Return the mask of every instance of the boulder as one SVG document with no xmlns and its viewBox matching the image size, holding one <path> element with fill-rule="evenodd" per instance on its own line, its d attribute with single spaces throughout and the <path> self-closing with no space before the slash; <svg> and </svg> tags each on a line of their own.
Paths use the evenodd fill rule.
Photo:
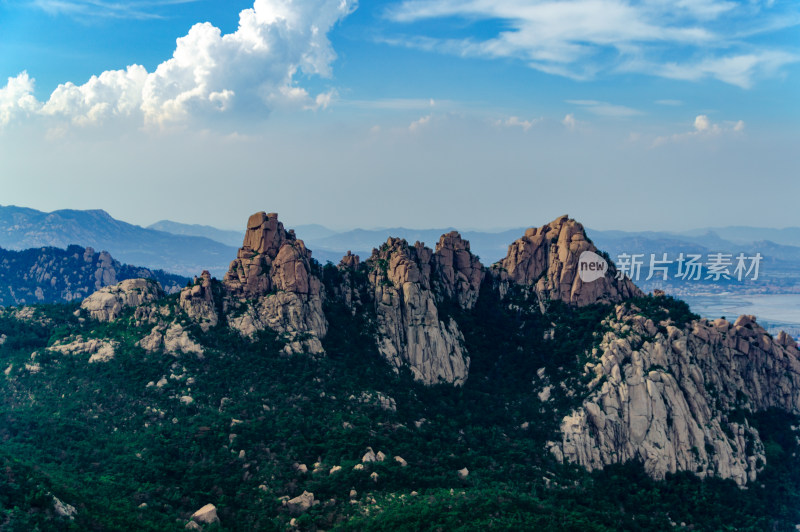
<svg viewBox="0 0 800 532">
<path fill-rule="evenodd" d="M 137 307 L 164 297 L 165 293 L 157 282 L 147 279 L 129 279 L 112 286 L 107 286 L 97 291 L 85 299 L 81 304 L 81 308 L 87 311 L 94 318 L 100 321 L 112 321 L 118 317 L 125 308 Z"/>
<path fill-rule="evenodd" d="M 217 508 L 212 504 L 207 504 L 192 514 L 191 519 L 195 522 L 203 524 L 211 524 L 220 522 L 219 518 L 217 514 Z"/>
<path fill-rule="evenodd" d="M 314 494 L 305 490 L 302 494 L 294 498 L 290 499 L 286 502 L 286 506 L 291 513 L 297 515 L 304 513 L 313 506 L 320 503 L 314 499 Z"/>
</svg>

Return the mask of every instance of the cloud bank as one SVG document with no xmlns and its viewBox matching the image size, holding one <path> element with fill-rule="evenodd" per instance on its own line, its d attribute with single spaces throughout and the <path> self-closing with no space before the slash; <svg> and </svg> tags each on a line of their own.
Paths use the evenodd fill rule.
<svg viewBox="0 0 800 532">
<path fill-rule="evenodd" d="M 675 79 L 696 81 L 709 78 L 746 88 L 759 78 L 776 74 L 783 66 L 800 60 L 796 49 L 783 49 L 777 44 L 766 44 L 757 37 L 800 25 L 800 12 L 794 3 L 779 4 L 771 1 L 690 0 L 406 0 L 398 6 L 387 11 L 388 19 L 401 23 L 458 18 L 470 21 L 499 22 L 503 29 L 483 39 L 473 36 L 466 38 L 441 37 L 429 34 L 386 40 L 390 43 L 463 56 L 520 59 L 533 68 L 548 73 L 580 80 L 591 79 L 605 72 L 635 72 Z"/>
<path fill-rule="evenodd" d="M 0 88 L 0 125 L 6 125 L 19 118 L 41 116 L 57 118 L 78 126 L 102 123 L 113 118 L 132 119 L 147 126 L 160 126 L 225 113 L 265 114 L 277 107 L 315 108 L 328 105 L 332 93 L 312 95 L 296 83 L 297 75 L 329 77 L 336 55 L 327 36 L 332 27 L 355 9 L 357 0 L 312 0 L 301 2 L 289 0 L 255 0 L 253 7 L 240 12 L 238 30 L 224 36 L 220 29 L 208 23 L 198 23 L 184 36 L 178 39 L 172 56 L 150 73 L 142 65 L 130 65 L 126 69 L 102 72 L 80 86 L 70 82 L 59 85 L 45 102 L 35 99 L 33 79 L 25 71 L 9 80 L 5 87 Z"/>
</svg>

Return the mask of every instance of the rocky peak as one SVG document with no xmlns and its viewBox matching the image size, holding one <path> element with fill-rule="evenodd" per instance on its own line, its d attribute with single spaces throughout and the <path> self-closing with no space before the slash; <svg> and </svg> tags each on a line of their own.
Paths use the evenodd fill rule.
<svg viewBox="0 0 800 532">
<path fill-rule="evenodd" d="M 616 268 L 610 262 L 605 276 L 590 282 L 583 282 L 578 274 L 578 260 L 584 251 L 599 252 L 588 238 L 581 224 L 565 215 L 539 228 L 529 228 L 522 237 L 510 245 L 507 257 L 493 265 L 490 272 L 503 283 L 510 282 L 532 286 L 539 296 L 545 299 L 558 299 L 572 305 L 581 306 L 599 302 L 609 303 L 644 294 L 628 279 L 616 279 Z"/>
<path fill-rule="evenodd" d="M 443 292 L 443 295 L 456 300 L 462 308 L 468 309 L 473 307 L 477 301 L 481 283 L 484 277 L 484 269 L 478 258 L 470 252 L 470 245 L 456 230 L 441 236 L 436 246 L 433 258 L 433 262 L 438 291 Z"/>
<path fill-rule="evenodd" d="M 277 213 L 271 213 L 259 212 L 250 216 L 247 223 L 247 227 L 242 247 L 240 251 L 240 258 L 243 253 L 252 252 L 259 254 L 265 254 L 274 260 L 282 244 L 289 239 L 294 240 L 294 231 L 289 232 L 285 231 L 283 224 L 279 221 Z"/>
<path fill-rule="evenodd" d="M 452 317 L 446 323 L 440 320 L 430 282 L 433 251 L 417 241 L 412 247 L 403 239 L 389 238 L 381 248 L 373 250 L 372 256 L 367 260 L 368 276 L 378 323 L 378 347 L 380 352 L 395 368 L 408 367 L 416 379 L 428 384 L 443 382 L 462 384 L 467 378 L 469 359 L 462 346 L 463 337 Z"/>
<path fill-rule="evenodd" d="M 199 322 L 204 331 L 211 327 L 217 325 L 219 318 L 213 296 L 212 283 L 212 279 L 210 273 L 205 269 L 199 277 L 195 277 L 193 285 L 185 288 L 181 291 L 179 299 L 179 304 L 184 311 L 192 318 Z"/>
<path fill-rule="evenodd" d="M 276 213 L 259 212 L 249 217 L 243 243 L 224 278 L 223 282 L 228 292 L 236 297 L 257 297 L 275 290 L 285 290 L 293 292 L 306 293 L 313 288 L 308 278 L 309 263 L 311 254 L 302 241 L 296 239 L 294 232 L 285 230 Z"/>
<path fill-rule="evenodd" d="M 327 333 L 327 321 L 322 311 L 322 286 L 320 281 L 311 271 L 311 251 L 307 249 L 303 241 L 296 238 L 294 231 L 286 231 L 277 214 L 260 212 L 249 217 L 243 244 L 225 276 L 223 282 L 226 297 L 225 308 L 229 311 L 235 310 L 235 316 L 228 316 L 228 324 L 249 337 L 257 331 L 269 328 L 283 335 L 287 341 L 287 352 L 308 351 L 314 353 L 323 353 L 320 340 Z"/>
<path fill-rule="evenodd" d="M 349 249 L 341 260 L 339 266 L 341 268 L 347 269 L 358 270 L 360 262 L 360 256 L 352 254 L 352 253 Z"/>
</svg>

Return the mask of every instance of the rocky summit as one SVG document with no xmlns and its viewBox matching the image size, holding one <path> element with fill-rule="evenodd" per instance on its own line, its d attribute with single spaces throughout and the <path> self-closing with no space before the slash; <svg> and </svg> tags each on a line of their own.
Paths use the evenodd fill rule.
<svg viewBox="0 0 800 532">
<path fill-rule="evenodd" d="M 571 529 L 792 529 L 800 520 L 800 350 L 788 334 L 771 335 L 750 315 L 732 321 L 700 319 L 683 302 L 661 294 L 645 295 L 588 239 L 581 224 L 566 216 L 525 231 L 498 263 L 484 266 L 458 231 L 444 233 L 433 246 L 390 237 L 365 258 L 349 252 L 336 264 L 316 262 L 307 246 L 272 213 L 258 212 L 248 219 L 242 244 L 221 281 L 204 270 L 176 294 L 167 294 L 154 280 L 132 279 L 101 287 L 82 302 L 59 306 L 19 306 L 0 309 L 0 443 L 14 453 L 0 455 L 9 489 L 0 490 L 0 517 L 22 529 L 48 529 L 71 523 L 81 529 L 300 529 L 553 529 L 552 522 Z M 587 252 L 608 261 L 594 280 L 580 276 L 581 255 Z"/>
</svg>

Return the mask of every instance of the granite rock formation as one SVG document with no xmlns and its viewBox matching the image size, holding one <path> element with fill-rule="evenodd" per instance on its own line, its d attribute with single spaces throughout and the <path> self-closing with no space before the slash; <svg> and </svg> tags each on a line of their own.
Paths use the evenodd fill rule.
<svg viewBox="0 0 800 532">
<path fill-rule="evenodd" d="M 738 408 L 756 412 L 773 406 L 800 414 L 800 352 L 792 339 L 785 333 L 773 338 L 749 316 L 742 316 L 733 324 L 723 319 L 693 321 L 681 328 L 670 322 L 653 323 L 635 308 L 618 305 L 615 317 L 606 323 L 610 328 L 596 352 L 596 360 L 586 366 L 586 372 L 594 377 L 590 386 L 591 392 L 578 409 L 562 419 L 562 441 L 551 442 L 551 451 L 559 458 L 594 470 L 608 464 L 641 460 L 647 472 L 655 478 L 663 478 L 666 473 L 681 470 L 732 479 L 741 485 L 754 480 L 765 459 L 762 443 L 757 432 L 746 423 L 729 418 L 729 413 Z"/>
<path fill-rule="evenodd" d="M 582 225 L 565 215 L 539 228 L 529 228 L 525 235 L 510 245 L 507 256 L 491 267 L 491 273 L 499 281 L 501 292 L 505 292 L 509 283 L 531 286 L 541 300 L 561 300 L 571 305 L 582 306 L 594 303 L 616 303 L 628 298 L 644 295 L 629 278 L 616 279 L 617 269 L 610 263 L 607 274 L 595 281 L 586 283 L 581 280 L 578 270 L 578 259 L 583 251 L 599 252 L 586 235 Z"/>
<path fill-rule="evenodd" d="M 125 308 L 138 307 L 157 300 L 165 296 L 164 292 L 157 282 L 147 279 L 129 279 L 112 286 L 105 287 L 95 292 L 81 303 L 81 308 L 87 311 L 90 316 L 100 321 L 112 321 L 118 317 Z"/>
<path fill-rule="evenodd" d="M 366 261 L 378 325 L 378 350 L 396 369 L 407 365 L 416 379 L 428 384 L 434 384 L 442 381 L 458 385 L 464 383 L 468 375 L 469 359 L 463 347 L 463 337 L 456 322 L 451 318 L 446 321 L 440 320 L 435 298 L 431 285 L 433 251 L 418 242 L 412 247 L 403 239 L 390 238 L 380 249 L 374 250 L 372 256 Z"/>
<path fill-rule="evenodd" d="M 463 309 L 471 309 L 476 304 L 485 273 L 484 268 L 477 257 L 470 252 L 470 245 L 468 241 L 464 240 L 458 232 L 453 231 L 441 236 L 436 246 L 433 258 L 434 282 L 439 294 L 455 300 Z"/>
<path fill-rule="evenodd" d="M 297 239 L 293 231 L 286 231 L 275 213 L 259 212 L 249 218 L 243 244 L 223 280 L 229 325 L 247 336 L 252 336 L 255 332 L 269 328 L 279 333 L 287 342 L 287 352 L 298 352 L 323 353 L 321 341 L 327 332 L 327 321 L 322 310 L 323 295 L 321 282 L 311 271 L 311 253 L 302 241 Z"/>
</svg>

